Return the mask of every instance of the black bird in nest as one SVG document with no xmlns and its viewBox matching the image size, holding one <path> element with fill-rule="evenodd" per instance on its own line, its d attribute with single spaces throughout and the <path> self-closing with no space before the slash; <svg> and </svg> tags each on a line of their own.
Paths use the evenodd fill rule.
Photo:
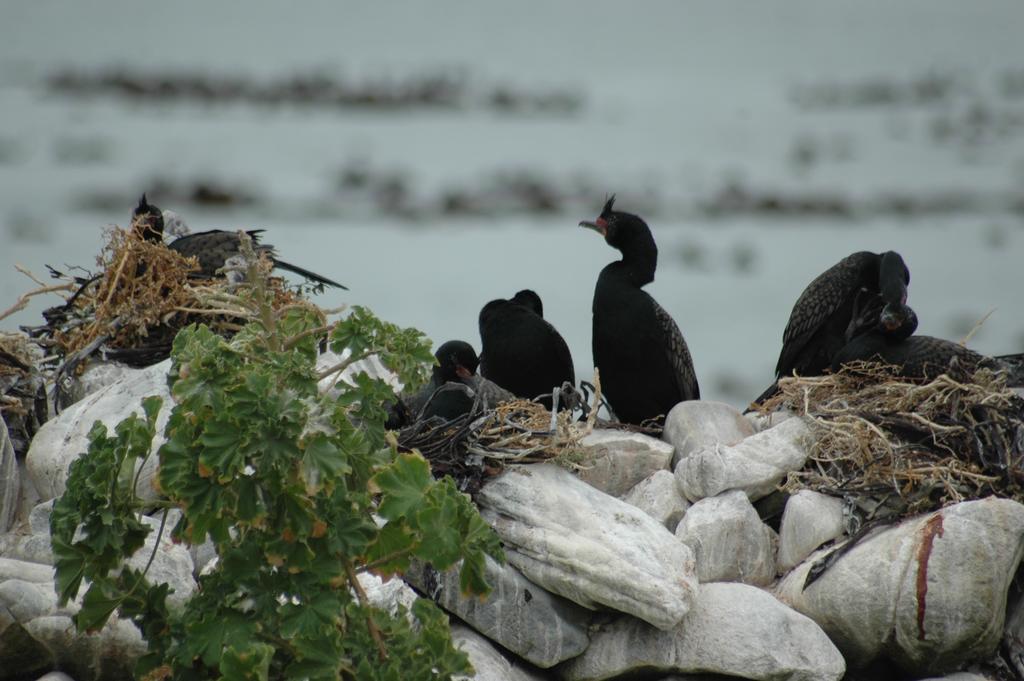
<svg viewBox="0 0 1024 681">
<path fill-rule="evenodd" d="M 1007 355 L 995 357 L 986 356 L 956 342 L 925 335 L 914 335 L 918 321 L 915 312 L 905 304 L 886 304 L 878 317 L 878 321 L 851 340 L 834 357 L 831 369 L 837 371 L 844 365 L 858 360 L 879 362 L 896 366 L 900 377 L 930 381 L 957 367 L 970 375 L 981 368 L 1005 372 L 1007 376 L 1007 385 L 1014 387 L 1024 386 L 1024 354 Z"/>
<path fill-rule="evenodd" d="M 237 232 L 222 230 L 210 230 L 181 236 L 165 245 L 186 257 L 196 257 L 200 268 L 200 276 L 213 279 L 230 258 L 239 255 L 239 238 Z M 163 243 L 165 221 L 163 212 L 153 204 L 148 203 L 144 193 L 132 214 L 132 224 L 136 234 L 145 240 L 154 243 Z M 325 277 L 277 258 L 272 245 L 259 243 L 260 234 L 266 230 L 246 230 L 247 234 L 252 238 L 257 253 L 264 253 L 270 257 L 274 267 L 294 273 L 321 286 L 331 286 L 347 290 L 345 286 Z"/>
<path fill-rule="evenodd" d="M 453 339 L 441 345 L 434 354 L 437 363 L 434 367 L 430 381 L 414 395 L 402 398 L 390 406 L 386 426 L 390 429 L 397 429 L 414 422 L 436 416 L 448 421 L 470 412 L 478 398 L 482 409 L 490 409 L 498 404 L 516 398 L 513 394 L 476 373 L 479 363 L 478 355 L 469 343 Z"/>
<path fill-rule="evenodd" d="M 883 306 L 905 306 L 910 274 L 900 254 L 894 251 L 879 253 L 860 251 L 847 256 L 814 279 L 802 292 L 794 306 L 783 334 L 783 344 L 776 366 L 776 379 L 793 375 L 808 376 L 820 375 L 832 365 L 834 357 L 860 331 L 871 328 L 877 323 Z M 774 381 L 754 402 L 761 403 L 779 392 Z"/>
<path fill-rule="evenodd" d="M 575 386 L 574 365 L 568 345 L 551 323 L 544 319 L 541 299 L 534 291 L 526 289 L 518 292 L 510 299 L 495 299 L 484 305 L 479 315 L 479 327 L 482 344 L 480 374 L 519 397 L 529 399 L 541 398 L 540 402 L 548 408 L 552 406 L 552 390 L 562 388 L 564 383 Z"/>
<path fill-rule="evenodd" d="M 581 221 L 579 225 L 599 232 L 608 244 L 622 252 L 622 259 L 606 265 L 598 277 L 593 300 L 593 358 L 599 372 L 603 392 L 616 416 L 626 423 L 637 424 L 666 415 L 680 401 L 699 399 L 700 394 L 691 356 L 683 336 L 674 320 L 642 287 L 655 279 L 658 250 L 650 229 L 643 219 L 633 214 L 614 210 L 614 195 L 605 204 L 599 217 L 593 221 Z"/>
</svg>

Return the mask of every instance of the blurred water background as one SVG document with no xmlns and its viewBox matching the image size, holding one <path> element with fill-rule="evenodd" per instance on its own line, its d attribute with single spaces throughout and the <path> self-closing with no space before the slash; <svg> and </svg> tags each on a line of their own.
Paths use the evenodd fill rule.
<svg viewBox="0 0 1024 681">
<path fill-rule="evenodd" d="M 969 346 L 993 354 L 1024 351 L 1024 53 L 1021 2 L 926 1 L 648 2 L 379 2 L 234 3 L 37 0 L 0 6 L 0 311 L 36 285 L 13 268 L 18 263 L 43 278 L 46 264 L 92 266 L 107 224 L 125 225 L 139 193 L 181 214 L 193 228 L 264 228 L 283 258 L 346 283 L 351 292 L 329 292 L 316 299 L 322 306 L 363 303 L 393 322 L 420 327 L 436 342 L 462 337 L 479 348 L 476 315 L 486 301 L 532 287 L 571 346 L 579 377 L 591 376 L 590 304 L 597 273 L 618 254 L 576 222 L 596 215 L 607 193 L 618 193 L 618 207 L 646 217 L 661 249 L 657 280 L 648 289 L 677 320 L 691 348 L 704 396 L 742 406 L 770 382 L 791 305 L 810 279 L 855 249 L 900 250 L 912 271 L 909 303 L 919 312 L 920 332 L 960 340 L 992 309 Z M 35 323 L 50 298 L 0 322 L 4 330 Z"/>
</svg>

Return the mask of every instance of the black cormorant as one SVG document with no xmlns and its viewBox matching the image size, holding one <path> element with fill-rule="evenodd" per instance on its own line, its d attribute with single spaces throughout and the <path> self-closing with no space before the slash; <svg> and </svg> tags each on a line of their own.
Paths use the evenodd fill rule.
<svg viewBox="0 0 1024 681">
<path fill-rule="evenodd" d="M 482 344 L 480 374 L 519 397 L 532 399 L 543 396 L 541 402 L 550 408 L 552 402 L 551 393 L 565 382 L 575 385 L 574 366 L 568 346 L 562 336 L 541 314 L 543 310 L 539 296 L 531 290 L 521 290 L 511 299 L 497 299 L 489 302 L 480 310 L 479 327 Z"/>
<path fill-rule="evenodd" d="M 894 251 L 879 253 L 860 251 L 847 256 L 814 279 L 802 292 L 795 304 L 783 334 L 783 345 L 776 365 L 776 379 L 793 375 L 818 376 L 831 366 L 834 356 L 859 332 L 876 324 L 883 305 L 905 305 L 910 277 L 909 272 L 900 254 Z M 754 401 L 761 402 L 778 392 L 774 383 Z"/>
<path fill-rule="evenodd" d="M 614 196 L 611 196 L 597 220 L 578 223 L 600 233 L 608 244 L 622 252 L 622 259 L 604 266 L 598 278 L 593 301 L 593 358 L 599 372 L 602 391 L 620 421 L 636 424 L 664 415 L 680 401 L 699 399 L 699 388 L 688 347 L 675 321 L 642 287 L 654 280 L 657 263 L 657 247 L 647 224 L 639 216 L 613 210 Z"/>
<path fill-rule="evenodd" d="M 390 406 L 386 428 L 395 429 L 417 420 L 437 416 L 449 420 L 470 412 L 478 394 L 483 408 L 489 409 L 504 401 L 515 399 L 513 394 L 476 374 L 479 362 L 476 352 L 468 342 L 453 340 L 441 345 L 435 353 L 436 364 L 433 369 L 430 381 L 414 395 L 406 397 Z"/>
<path fill-rule="evenodd" d="M 196 257 L 200 268 L 200 275 L 209 278 L 217 277 L 217 270 L 223 267 L 228 259 L 239 254 L 239 240 L 237 232 L 222 230 L 211 230 L 189 234 L 178 238 L 165 245 L 186 257 Z M 164 220 L 163 215 L 159 208 L 147 202 L 144 193 L 132 214 L 132 224 L 137 234 L 145 240 L 155 243 L 163 243 Z M 275 256 L 273 246 L 265 244 L 258 244 L 259 236 L 264 230 L 249 230 L 245 232 L 252 238 L 256 253 L 267 253 L 275 267 L 294 273 L 318 284 L 332 286 L 348 290 L 344 286 L 323 276 L 281 260 Z"/>
<path fill-rule="evenodd" d="M 955 342 L 926 335 L 912 335 L 917 326 L 917 318 L 912 309 L 904 305 L 886 305 L 876 325 L 853 339 L 835 354 L 831 368 L 836 372 L 845 364 L 858 360 L 879 362 L 896 366 L 902 378 L 932 380 L 949 371 L 954 362 L 969 374 L 981 368 L 1006 372 L 1009 386 L 1024 385 L 1024 368 L 1021 355 L 1009 355 L 1002 357 L 992 357 L 981 354 Z"/>
</svg>

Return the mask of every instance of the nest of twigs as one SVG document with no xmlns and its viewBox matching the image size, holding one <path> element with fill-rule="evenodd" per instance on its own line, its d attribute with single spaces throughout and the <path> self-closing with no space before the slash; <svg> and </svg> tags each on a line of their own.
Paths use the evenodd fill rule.
<svg viewBox="0 0 1024 681">
<path fill-rule="evenodd" d="M 225 279 L 196 279 L 199 268 L 194 258 L 187 258 L 162 244 L 146 242 L 135 234 L 115 227 L 109 230 L 107 243 L 97 259 L 100 273 L 72 280 L 66 275 L 55 273 L 57 277 L 69 280 L 64 289 L 73 292 L 63 304 L 44 311 L 45 325 L 27 329 L 53 360 L 77 359 L 76 366 L 86 357 L 96 353 L 137 366 L 145 366 L 160 361 L 168 356 L 173 339 L 179 330 L 191 323 L 203 322 L 222 335 L 231 335 L 252 318 L 252 311 L 239 304 L 232 291 L 238 286 Z M 268 278 L 268 287 L 275 297 L 274 308 L 296 302 L 301 296 L 286 288 L 282 279 Z M 260 263 L 264 275 L 268 274 L 272 265 L 265 260 Z"/>
<path fill-rule="evenodd" d="M 790 474 L 785 486 L 786 492 L 808 489 L 843 498 L 857 508 L 865 521 L 894 519 L 943 507 L 948 504 L 995 495 L 1024 501 L 1024 400 L 1006 385 L 1004 375 L 983 369 L 970 374 L 955 367 L 932 381 L 914 381 L 898 377 L 894 368 L 872 363 L 862 363 L 829 376 L 785 378 L 779 381 L 780 394 L 764 405 L 767 410 L 784 404 L 809 420 L 816 440 L 804 470 Z"/>
<path fill-rule="evenodd" d="M 452 475 L 462 491 L 474 495 L 486 479 L 500 473 L 508 464 L 523 464 L 554 460 L 563 465 L 573 467 L 578 465 L 582 456 L 580 441 L 594 429 L 600 397 L 599 381 L 595 379 L 596 388 L 588 418 L 581 420 L 570 410 L 553 412 L 538 402 L 520 399 L 503 402 L 493 409 L 485 410 L 478 400 L 470 412 L 454 419 L 444 420 L 436 417 L 415 422 L 398 433 L 398 446 L 404 450 L 416 449 L 430 461 L 434 476 Z"/>
</svg>

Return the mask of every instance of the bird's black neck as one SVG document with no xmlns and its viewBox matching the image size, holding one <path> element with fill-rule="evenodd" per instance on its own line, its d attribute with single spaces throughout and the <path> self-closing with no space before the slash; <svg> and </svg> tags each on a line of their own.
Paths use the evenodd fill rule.
<svg viewBox="0 0 1024 681">
<path fill-rule="evenodd" d="M 657 247 L 649 230 L 644 230 L 631 235 L 630 239 L 620 246 L 623 257 L 619 263 L 613 263 L 618 271 L 627 273 L 630 281 L 639 288 L 655 280 L 658 252 Z"/>
</svg>

